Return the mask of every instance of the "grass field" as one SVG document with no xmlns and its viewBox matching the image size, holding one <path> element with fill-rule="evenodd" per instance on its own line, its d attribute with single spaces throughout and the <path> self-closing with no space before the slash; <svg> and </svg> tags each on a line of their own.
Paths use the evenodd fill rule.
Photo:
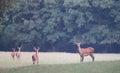
<svg viewBox="0 0 120 73">
<path fill-rule="evenodd" d="M 82 63 L 80 63 L 79 56 L 78 54 L 74 53 L 58 53 L 54 52 L 48 53 L 49 52 L 45 53 L 41 52 L 39 54 L 40 59 L 39 60 L 39 64 L 37 65 L 32 65 L 31 55 L 35 53 L 31 52 L 32 53 L 27 52 L 22 52 L 22 56 L 20 61 L 16 60 L 12 60 L 11 55 L 10 57 L 10 52 L 0 52 L 0 73 L 120 73 L 120 54 L 95 54 L 95 62 L 90 62 L 92 61 L 90 57 L 85 57 L 85 61 Z"/>
</svg>

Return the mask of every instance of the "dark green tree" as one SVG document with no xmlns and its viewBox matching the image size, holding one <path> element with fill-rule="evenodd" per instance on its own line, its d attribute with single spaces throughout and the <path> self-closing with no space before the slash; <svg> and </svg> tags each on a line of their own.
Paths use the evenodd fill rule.
<svg viewBox="0 0 120 73">
<path fill-rule="evenodd" d="M 9 20 L 5 21 L 4 29 L 0 36 L 1 41 L 0 43 L 2 43 L 11 46 L 16 46 L 21 42 L 23 46 L 24 50 L 29 50 L 34 46 L 39 46 L 43 48 L 45 48 L 41 50 L 46 51 L 61 51 L 62 49 L 66 49 L 65 47 L 74 43 L 75 42 L 81 42 L 84 44 L 98 44 L 96 45 L 105 44 L 112 44 L 116 43 L 119 44 L 120 37 L 119 32 L 120 34 L 119 21 L 119 9 L 120 5 L 119 3 L 120 1 L 114 0 L 82 0 L 78 1 L 56 0 L 52 1 L 44 0 L 23 0 L 15 2 L 17 3 L 16 8 L 10 11 L 9 10 L 7 15 Z M 12 45 L 11 45 L 10 41 L 13 41 Z"/>
</svg>

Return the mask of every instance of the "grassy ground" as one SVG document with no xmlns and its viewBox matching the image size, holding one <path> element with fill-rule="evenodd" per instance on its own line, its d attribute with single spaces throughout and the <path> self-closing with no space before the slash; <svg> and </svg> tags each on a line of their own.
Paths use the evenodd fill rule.
<svg viewBox="0 0 120 73">
<path fill-rule="evenodd" d="M 68 53 L 56 53 L 54 52 L 50 53 L 44 53 L 40 52 L 39 54 L 40 60 L 39 65 L 32 65 L 31 55 L 35 53 L 31 52 L 32 53 L 27 52 L 22 52 L 22 56 L 20 61 L 16 60 L 17 59 L 13 60 L 12 59 L 10 55 L 10 52 L 0 52 L 0 73 L 120 73 L 120 54 L 95 54 L 95 62 L 91 62 L 91 58 L 88 56 L 89 57 L 85 57 L 85 61 L 82 63 L 81 64 L 79 60 L 79 56 L 78 54 Z"/>
<path fill-rule="evenodd" d="M 120 61 L 111 61 L 107 62 L 103 61 L 105 62 L 96 62 L 92 63 L 94 62 L 82 63 L 68 64 L 55 64 L 51 65 L 53 64 L 49 65 L 51 64 L 38 65 L 34 65 L 21 67 L 15 68 L 2 69 L 1 68 L 0 73 L 120 73 Z"/>
</svg>

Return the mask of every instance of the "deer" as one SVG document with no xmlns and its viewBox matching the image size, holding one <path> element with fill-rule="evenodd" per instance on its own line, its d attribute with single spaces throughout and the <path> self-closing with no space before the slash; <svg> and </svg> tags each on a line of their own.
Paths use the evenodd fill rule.
<svg viewBox="0 0 120 73">
<path fill-rule="evenodd" d="M 80 61 L 83 62 L 84 58 L 84 56 L 90 56 L 94 62 L 94 57 L 93 52 L 94 54 L 94 48 L 91 47 L 83 48 L 80 47 L 81 43 L 74 43 L 77 45 L 79 54 L 81 59 Z"/>
<path fill-rule="evenodd" d="M 13 61 L 15 59 L 16 51 L 15 53 L 15 48 L 12 48 L 12 50 L 11 54 Z"/>
<path fill-rule="evenodd" d="M 39 62 L 39 57 L 38 53 L 40 48 L 39 47 L 35 48 L 34 46 L 35 54 L 32 55 L 32 58 L 33 64 L 38 64 Z"/>
<path fill-rule="evenodd" d="M 19 61 L 21 57 L 21 47 L 18 47 L 18 51 L 16 53 L 16 57 Z"/>
</svg>

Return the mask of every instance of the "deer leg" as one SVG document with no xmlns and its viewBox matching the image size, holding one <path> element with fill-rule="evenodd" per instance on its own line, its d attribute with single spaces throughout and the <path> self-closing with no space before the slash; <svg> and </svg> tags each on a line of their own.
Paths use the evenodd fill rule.
<svg viewBox="0 0 120 73">
<path fill-rule="evenodd" d="M 94 62 L 94 55 L 92 54 L 90 54 L 91 57 Z"/>
<path fill-rule="evenodd" d="M 80 54 L 80 63 L 82 60 L 82 56 Z"/>
<path fill-rule="evenodd" d="M 80 63 L 82 61 L 82 57 L 80 55 Z"/>
<path fill-rule="evenodd" d="M 85 57 L 81 55 L 81 62 L 83 62 L 84 58 Z"/>
<path fill-rule="evenodd" d="M 84 56 L 82 56 L 82 63 L 84 59 Z"/>
<path fill-rule="evenodd" d="M 15 56 L 12 56 L 13 60 L 15 59 Z"/>
<path fill-rule="evenodd" d="M 35 64 L 35 61 L 33 61 L 33 64 Z"/>
<path fill-rule="evenodd" d="M 19 55 L 17 59 L 19 60 L 19 58 L 20 60 Z"/>
<path fill-rule="evenodd" d="M 37 65 L 39 63 L 38 59 L 37 61 Z"/>
<path fill-rule="evenodd" d="M 21 54 L 19 57 L 19 61 L 21 58 Z"/>
<path fill-rule="evenodd" d="M 17 59 L 20 60 L 20 56 L 17 56 Z"/>
<path fill-rule="evenodd" d="M 15 57 L 13 57 L 13 60 L 15 60 Z"/>
</svg>

